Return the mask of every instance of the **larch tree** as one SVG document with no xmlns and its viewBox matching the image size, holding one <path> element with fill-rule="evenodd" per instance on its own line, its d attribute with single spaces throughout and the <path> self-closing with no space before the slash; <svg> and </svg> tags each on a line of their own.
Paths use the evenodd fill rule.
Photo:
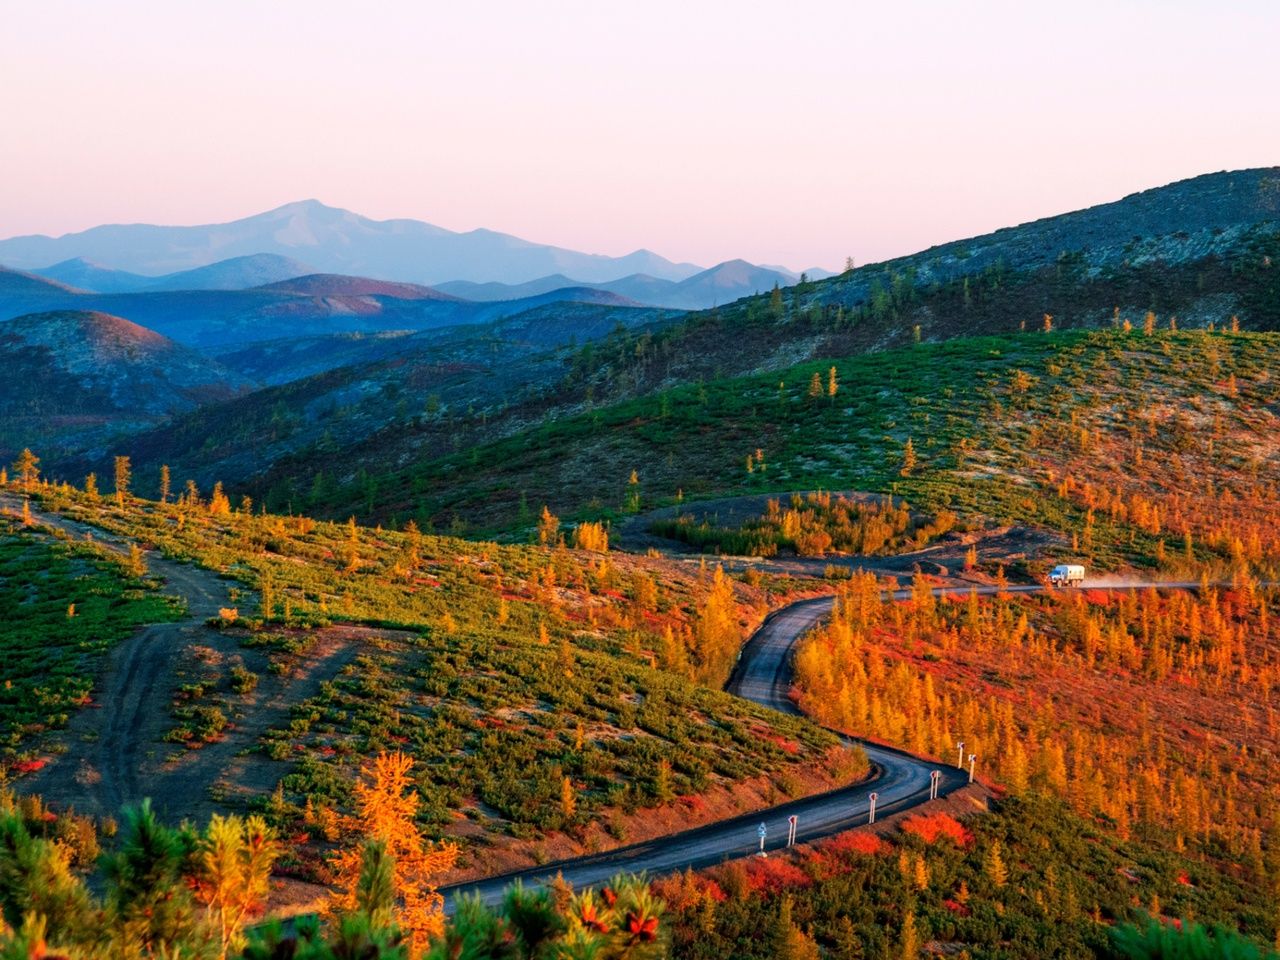
<svg viewBox="0 0 1280 960">
<path fill-rule="evenodd" d="M 784 316 L 785 310 L 783 296 L 780 288 L 776 282 L 770 295 L 769 306 L 770 315 L 775 319 L 780 319 Z"/>
<path fill-rule="evenodd" d="M 159 481 L 159 494 L 161 503 L 167 503 L 171 492 L 171 484 L 170 469 L 167 464 L 163 464 L 160 468 Z"/>
<path fill-rule="evenodd" d="M 271 867 L 283 849 L 262 817 L 254 816 L 245 819 L 235 816 L 223 817 L 215 813 L 197 847 L 194 889 L 197 900 L 206 905 L 207 920 L 219 933 L 221 956 L 225 960 L 229 950 L 243 946 L 243 932 L 247 919 L 265 904 L 270 888 Z"/>
<path fill-rule="evenodd" d="M 907 477 L 911 475 L 915 468 L 917 463 L 917 459 L 912 438 L 908 437 L 903 449 L 901 466 L 899 472 L 901 477 Z"/>
<path fill-rule="evenodd" d="M 827 393 L 830 398 L 834 399 L 838 392 L 837 367 L 831 366 L 828 373 Z"/>
<path fill-rule="evenodd" d="M 538 527 L 538 541 L 541 545 L 553 547 L 557 545 L 560 538 L 559 534 L 560 524 L 558 517 L 551 513 L 548 506 L 544 505 L 540 517 Z"/>
<path fill-rule="evenodd" d="M 633 469 L 630 474 L 628 480 L 628 486 L 626 503 L 626 507 L 629 512 L 635 513 L 639 512 L 641 504 L 640 482 L 637 471 Z"/>
<path fill-rule="evenodd" d="M 777 914 L 772 925 L 769 936 L 771 949 L 770 955 L 778 960 L 819 960 L 822 955 L 816 943 L 795 924 L 792 915 L 792 897 L 785 893 L 780 900 Z"/>
<path fill-rule="evenodd" d="M 822 378 L 819 372 L 815 371 L 811 377 L 808 389 L 808 395 L 812 400 L 822 396 L 823 390 Z"/>
<path fill-rule="evenodd" d="M 14 473 L 25 489 L 29 490 L 38 478 L 40 458 L 33 453 L 29 448 L 24 448 L 13 465 Z"/>
<path fill-rule="evenodd" d="M 128 554 L 125 564 L 125 568 L 130 575 L 139 579 L 145 576 L 147 572 L 147 567 L 145 558 L 140 548 L 137 543 L 130 543 Z"/>
<path fill-rule="evenodd" d="M 396 925 L 404 932 L 411 957 L 421 957 L 431 938 L 442 933 L 444 922 L 444 901 L 436 887 L 438 876 L 455 866 L 458 848 L 449 842 L 433 843 L 424 840 L 415 821 L 420 799 L 412 784 L 413 757 L 402 752 L 382 753 L 363 769 L 361 779 L 354 785 L 356 816 L 347 818 L 347 826 L 369 840 L 383 845 L 392 864 Z M 333 905 L 344 912 L 355 912 L 360 906 L 361 879 L 366 867 L 365 843 L 342 850 L 333 860 L 338 889 L 333 896 Z"/>
<path fill-rule="evenodd" d="M 131 478 L 131 466 L 130 457 L 121 455 L 114 458 L 114 484 L 116 501 L 118 506 L 123 507 L 128 495 L 128 491 Z"/>
<path fill-rule="evenodd" d="M 575 527 L 573 533 L 573 546 L 577 549 L 598 552 L 607 552 L 609 545 L 609 534 L 601 522 L 584 521 Z"/>
<path fill-rule="evenodd" d="M 712 581 L 697 622 L 695 637 L 695 656 L 700 678 L 707 680 L 717 679 L 731 661 L 742 640 L 737 621 L 732 582 L 725 574 L 722 567 L 717 566 L 712 576 Z"/>
</svg>

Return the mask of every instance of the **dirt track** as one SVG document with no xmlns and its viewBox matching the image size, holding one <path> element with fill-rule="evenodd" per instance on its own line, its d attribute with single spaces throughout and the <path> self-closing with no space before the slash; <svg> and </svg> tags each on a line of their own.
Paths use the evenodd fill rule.
<svg viewBox="0 0 1280 960">
<path fill-rule="evenodd" d="M 186 600 L 187 615 L 179 621 L 146 626 L 110 651 L 94 686 L 94 703 L 72 717 L 61 738 L 68 749 L 37 772 L 16 782 L 17 789 L 40 794 L 52 805 L 98 815 L 116 815 L 122 807 L 149 797 L 161 817 L 174 822 L 188 817 L 198 822 L 228 803 L 236 805 L 254 795 L 271 791 L 286 768 L 255 751 L 258 739 L 267 730 L 287 720 L 291 705 L 315 695 L 323 682 L 339 674 L 373 640 L 393 637 L 393 632 L 341 626 L 327 628 L 289 676 L 268 673 L 264 653 L 242 648 L 237 638 L 205 625 L 223 607 L 232 606 L 228 590 L 236 586 L 241 606 L 247 598 L 245 589 L 207 569 L 172 561 L 153 552 L 145 555 L 150 575 L 164 582 L 164 592 Z M 206 647 L 225 658 L 236 656 L 261 677 L 258 687 L 248 695 L 227 694 L 237 719 L 221 739 L 193 751 L 161 739 L 176 724 L 171 712 L 180 670 L 190 663 L 195 646 Z M 111 550 L 125 551 L 128 541 L 92 527 L 32 509 L 37 521 L 78 538 L 88 537 Z M 20 510 L 20 501 L 0 496 L 0 508 Z"/>
</svg>

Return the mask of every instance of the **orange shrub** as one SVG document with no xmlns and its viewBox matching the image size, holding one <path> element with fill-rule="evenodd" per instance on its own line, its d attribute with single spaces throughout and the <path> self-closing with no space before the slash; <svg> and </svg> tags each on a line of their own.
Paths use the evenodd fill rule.
<svg viewBox="0 0 1280 960">
<path fill-rule="evenodd" d="M 973 842 L 973 835 L 956 819 L 945 813 L 916 815 L 906 818 L 901 824 L 902 831 L 920 838 L 926 843 L 931 845 L 941 838 L 948 838 L 961 848 L 966 848 Z"/>
</svg>

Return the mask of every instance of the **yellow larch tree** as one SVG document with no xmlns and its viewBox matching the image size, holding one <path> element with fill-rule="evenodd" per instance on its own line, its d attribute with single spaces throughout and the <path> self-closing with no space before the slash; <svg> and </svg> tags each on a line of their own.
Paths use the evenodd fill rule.
<svg viewBox="0 0 1280 960">
<path fill-rule="evenodd" d="M 333 896 L 333 906 L 340 911 L 355 911 L 366 842 L 381 843 L 392 860 L 396 903 L 395 922 L 405 936 L 411 957 L 421 957 L 431 938 L 443 931 L 443 898 L 436 889 L 437 877 L 454 866 L 458 853 L 456 845 L 447 842 L 435 843 L 423 839 L 415 820 L 420 798 L 412 783 L 411 772 L 415 761 L 411 756 L 400 751 L 380 754 L 362 770 L 361 780 L 354 786 L 356 815 L 344 818 L 344 828 L 359 833 L 366 841 L 337 853 L 333 861 L 338 889 Z"/>
</svg>

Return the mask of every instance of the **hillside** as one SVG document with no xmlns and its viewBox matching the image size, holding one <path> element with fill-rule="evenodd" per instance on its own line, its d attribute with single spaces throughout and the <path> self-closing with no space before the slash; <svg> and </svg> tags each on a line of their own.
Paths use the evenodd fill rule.
<svg viewBox="0 0 1280 960">
<path fill-rule="evenodd" d="M 510 395 L 497 407 L 486 401 L 469 414 L 465 403 L 448 408 L 447 418 L 383 417 L 384 429 L 351 449 L 298 448 L 288 460 L 256 468 L 257 478 L 196 457 L 184 461 L 202 476 L 221 475 L 261 494 L 310 488 L 318 473 L 339 486 L 354 480 L 355 463 L 374 474 L 455 452 L 466 435 L 468 445 L 524 430 L 531 424 L 578 413 L 587 407 L 653 393 L 686 384 L 790 366 L 810 358 L 844 357 L 897 345 L 1038 328 L 1049 313 L 1055 329 L 1109 326 L 1122 314 L 1136 324 L 1151 310 L 1166 327 L 1172 318 L 1194 327 L 1236 316 L 1247 330 L 1280 327 L 1280 275 L 1268 266 L 1280 258 L 1280 243 L 1269 220 L 1245 230 L 1222 230 L 1215 251 L 1202 256 L 1194 245 L 1185 252 L 1194 259 L 1175 258 L 1177 236 L 1167 237 L 1171 259 L 1124 263 L 1097 270 L 1085 265 L 1083 253 L 1055 260 L 1051 265 L 1014 270 L 999 263 L 953 281 L 922 283 L 912 280 L 906 265 L 861 267 L 851 275 L 879 291 L 869 300 L 857 300 L 849 277 L 798 284 L 783 291 L 617 333 L 582 347 L 561 369 L 562 377 L 544 375 L 537 390 Z M 1238 210 L 1217 193 L 1233 194 L 1229 175 L 1197 180 L 1199 204 L 1183 203 L 1179 209 L 1187 216 L 1266 214 L 1257 204 Z M 1186 185 L 1167 187 L 1171 201 L 1183 195 Z M 884 287 L 873 282 L 883 274 L 890 278 Z M 824 302 L 848 294 L 851 302 Z M 1122 215 L 1127 200 L 1111 212 Z"/>
<path fill-rule="evenodd" d="M 88 292 L 109 293 L 138 291 L 146 288 L 154 282 L 154 278 L 104 267 L 80 257 L 76 257 L 50 266 L 34 269 L 33 274 Z"/>
<path fill-rule="evenodd" d="M 313 297 L 386 297 L 404 300 L 458 300 L 432 288 L 414 284 L 398 283 L 344 275 L 309 273 L 262 285 L 261 289 L 272 292 L 281 292 Z"/>
<path fill-rule="evenodd" d="M 676 264 L 643 249 L 619 258 L 589 254 L 533 243 L 505 234 L 483 229 L 460 233 L 409 218 L 378 221 L 312 200 L 304 200 L 228 223 L 192 226 L 106 225 L 55 238 L 35 235 L 0 240 L 0 262 L 23 268 L 41 267 L 79 257 L 108 267 L 148 275 L 158 275 L 202 267 L 225 258 L 269 254 L 305 262 L 320 271 L 424 284 L 453 280 L 522 282 L 557 272 L 588 282 L 605 281 L 641 272 L 675 281 L 699 272 L 692 264 Z"/>
<path fill-rule="evenodd" d="M 521 498 L 566 515 L 621 516 L 635 494 L 648 505 L 713 495 L 805 489 L 896 491 L 914 503 L 1044 526 L 1081 537 L 1087 498 L 1101 491 L 1150 499 L 1184 487 L 1188 476 L 1243 498 L 1272 495 L 1251 489 L 1249 478 L 1275 468 L 1273 391 L 1267 371 L 1280 355 L 1280 335 L 1157 329 L 1146 335 L 1140 317 L 1134 330 L 1074 331 L 964 339 L 801 365 L 777 372 L 687 386 L 570 416 L 452 455 L 382 473 L 371 505 L 367 488 L 337 487 L 307 506 L 340 511 L 363 508 L 384 519 L 448 522 L 455 516 L 484 530 L 517 524 Z M 1149 562 L 1156 545 L 1151 534 L 1129 543 L 1099 517 L 1091 528 L 1097 560 Z M 1124 471 L 1136 458 L 1145 465 L 1139 480 Z M 1212 445 L 1196 432 L 1207 422 L 1216 430 Z M 908 438 L 915 463 L 903 476 Z M 837 394 L 828 396 L 831 367 L 836 369 Z M 1072 484 L 1060 493 L 1058 485 L 1069 472 Z M 1275 537 L 1262 534 L 1264 553 Z"/>
<path fill-rule="evenodd" d="M 170 290 L 242 290 L 305 275 L 314 272 L 308 265 L 284 256 L 260 253 L 221 260 L 201 267 L 155 277 L 143 286 L 133 289 Z"/>
<path fill-rule="evenodd" d="M 59 281 L 0 266 L 0 312 L 0 319 L 46 309 L 48 305 L 73 302 L 80 291 Z"/>
<path fill-rule="evenodd" d="M 554 390 L 563 375 L 568 345 L 588 343 L 623 329 L 663 325 L 671 316 L 651 309 L 553 301 L 501 316 L 520 302 L 493 305 L 500 318 L 489 323 L 443 326 L 428 331 L 286 339 L 251 344 L 218 354 L 219 362 L 250 378 L 275 384 L 224 405 L 184 415 L 119 444 L 138 464 L 157 469 L 162 462 L 207 486 L 217 480 L 240 486 L 269 463 L 310 460 L 318 449 L 337 456 L 372 436 L 419 427 L 442 433 L 460 448 L 485 418 Z M 61 458 L 53 465 L 76 476 L 109 462 L 96 454 Z"/>
<path fill-rule="evenodd" d="M 768 599 L 763 589 L 660 561 L 557 548 L 481 545 L 414 532 L 393 533 L 227 509 L 218 492 L 162 503 L 42 491 L 40 509 L 58 511 L 49 521 L 75 534 L 95 526 L 98 540 L 116 551 L 140 540 L 156 547 L 148 566 L 199 604 L 152 644 L 155 695 L 133 704 L 141 678 L 118 672 L 100 697 L 127 704 L 138 722 L 117 735 L 186 745 L 173 756 L 156 749 L 131 779 L 84 785 L 74 776 L 81 757 L 94 758 L 95 740 L 81 734 L 101 721 L 59 701 L 43 717 L 34 675 L 21 674 L 19 707 L 47 723 L 12 732 L 5 769 L 28 774 L 18 786 L 99 814 L 112 797 L 126 802 L 144 791 L 173 823 L 189 812 L 257 806 L 278 782 L 286 804 L 269 815 L 276 827 L 315 832 L 317 843 L 297 843 L 303 874 L 323 879 L 326 846 L 314 815 L 350 811 L 352 796 L 334 785 L 353 780 L 368 753 L 397 745 L 422 763 L 423 827 L 464 844 L 466 872 L 535 861 L 539 850 L 581 851 L 615 844 L 663 806 L 684 812 L 685 823 L 767 804 L 778 789 L 793 797 L 860 776 L 857 751 L 841 749 L 832 736 L 800 718 L 779 715 L 715 689 L 729 673 L 745 625 L 757 622 Z M 284 710 L 269 710 L 233 683 L 238 668 L 289 699 Z M 40 530 L 28 530 L 17 542 L 30 553 L 43 544 Z M 39 765 L 21 765 L 60 742 L 68 747 Z M 574 787 L 574 809 L 562 805 L 565 776 Z M 700 799 L 671 808 L 677 795 Z"/>
<path fill-rule="evenodd" d="M 956 244 L 824 281 L 807 281 L 770 294 L 679 317 L 624 318 L 621 331 L 583 335 L 542 313 L 554 334 L 533 337 L 547 347 L 579 343 L 578 355 L 528 368 L 523 346 L 503 362 L 504 337 L 489 342 L 488 354 L 456 345 L 439 369 L 459 359 L 470 372 L 446 388 L 415 391 L 415 401 L 380 405 L 377 392 L 361 394 L 359 422 L 367 428 L 358 450 L 321 444 L 305 432 L 266 462 L 233 464 L 207 449 L 209 436 L 225 441 L 226 425 L 205 422 L 195 449 L 175 448 L 173 437 L 194 435 L 180 428 L 161 443 L 140 443 L 204 478 L 218 477 L 263 492 L 310 487 L 319 472 L 340 485 L 355 480 L 353 463 L 375 472 L 454 451 L 464 434 L 470 443 L 499 437 L 591 405 L 650 393 L 675 385 L 789 366 L 807 358 L 838 357 L 912 342 L 1018 330 L 1051 314 L 1056 328 L 1108 325 L 1120 312 L 1136 319 L 1149 311 L 1193 325 L 1237 315 L 1246 328 L 1265 329 L 1280 323 L 1280 282 L 1269 266 L 1280 253 L 1271 207 L 1268 170 L 1200 177 L 1094 209 L 998 232 L 954 255 Z M 45 309 L 96 309 L 126 317 L 215 356 L 235 356 L 248 376 L 273 384 L 391 358 L 395 349 L 386 332 L 446 330 L 470 325 L 481 339 L 487 325 L 550 303 L 580 302 L 629 307 L 634 301 L 597 288 L 560 288 L 518 300 L 462 302 L 426 294 L 428 288 L 325 275 L 252 290 L 86 295 L 26 276 L 17 303 L 35 300 Z M 265 397 L 281 422 L 314 422 L 318 407 L 294 408 L 289 397 Z M 1143 256 L 1113 238 L 1175 227 L 1175 232 L 1142 238 Z M 1094 243 L 1036 264 L 1050 243 Z M 502 369 L 505 394 L 499 401 L 480 369 Z M 434 396 L 448 417 L 421 417 L 415 404 Z M 722 270 L 733 283 L 750 274 L 747 265 L 728 264 Z M 951 280 L 938 280 L 948 270 L 968 272 Z M 342 382 L 357 383 L 364 375 L 353 371 Z M 332 409 L 350 408 L 345 398 Z"/>
<path fill-rule="evenodd" d="M 7 386 L 0 400 L 4 426 L 0 434 L 0 457 L 9 458 L 22 447 L 36 442 L 50 452 L 104 442 L 115 435 L 153 425 L 171 416 L 231 398 L 250 389 L 250 381 L 148 329 L 108 314 L 82 311 L 27 315 L 0 325 L 0 371 Z"/>
<path fill-rule="evenodd" d="M 308 489 L 318 473 L 340 486 L 351 479 L 353 462 L 372 473 L 402 472 L 405 465 L 444 456 L 458 449 L 460 432 L 473 444 L 527 430 L 531 424 L 571 417 L 601 404 L 654 395 L 688 384 L 769 370 L 783 370 L 806 359 L 847 357 L 913 341 L 916 326 L 922 343 L 975 334 L 1008 334 L 1041 327 L 1047 312 L 1055 329 L 1110 327 L 1119 316 L 1140 327 L 1148 311 L 1166 328 L 1174 317 L 1183 327 L 1225 323 L 1234 315 L 1245 328 L 1264 329 L 1280 326 L 1280 276 L 1267 266 L 1268 258 L 1280 258 L 1280 244 L 1273 238 L 1243 240 L 1228 258 L 1213 257 L 1178 265 L 1155 264 L 1121 269 L 1095 279 L 1055 267 L 1021 274 L 990 270 L 966 284 L 962 281 L 906 295 L 880 310 L 835 307 L 792 309 L 791 299 L 804 293 L 792 287 L 775 311 L 766 299 L 746 301 L 721 310 L 685 316 L 585 345 L 561 369 L 563 375 L 535 395 L 510 396 L 502 406 L 471 415 L 454 407 L 446 420 L 403 419 L 351 450 L 303 450 L 291 460 L 270 466 L 250 487 L 258 497 L 277 489 Z M 388 499 L 373 506 L 378 515 L 397 510 Z"/>
</svg>

